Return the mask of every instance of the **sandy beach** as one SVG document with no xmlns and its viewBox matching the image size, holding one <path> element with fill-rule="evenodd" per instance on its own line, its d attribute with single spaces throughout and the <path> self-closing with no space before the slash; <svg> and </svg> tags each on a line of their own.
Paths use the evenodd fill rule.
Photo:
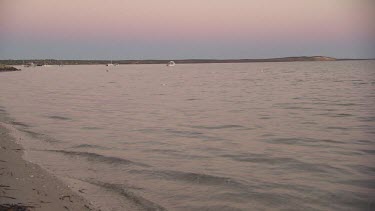
<svg viewBox="0 0 375 211">
<path fill-rule="evenodd" d="M 1 125 L 0 126 L 0 211 L 5 210 L 9 211 L 16 210 L 33 210 L 48 211 L 52 210 L 57 211 L 77 210 L 84 211 L 93 210 L 90 204 L 71 190 L 70 188 L 55 177 L 51 175 L 37 165 L 29 162 L 22 159 L 23 149 L 15 142 L 14 138 L 10 136 L 8 130 Z"/>
</svg>

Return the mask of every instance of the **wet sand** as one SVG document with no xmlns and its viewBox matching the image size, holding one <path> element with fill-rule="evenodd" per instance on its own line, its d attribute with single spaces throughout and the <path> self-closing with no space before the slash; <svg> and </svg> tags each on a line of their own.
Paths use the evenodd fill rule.
<svg viewBox="0 0 375 211">
<path fill-rule="evenodd" d="M 8 210 L 6 211 L 18 210 L 59 211 L 76 210 L 83 211 L 94 210 L 90 204 L 55 177 L 51 175 L 37 165 L 24 160 L 22 159 L 23 149 L 15 142 L 14 138 L 10 136 L 7 129 L 0 125 L 0 210 Z"/>
</svg>

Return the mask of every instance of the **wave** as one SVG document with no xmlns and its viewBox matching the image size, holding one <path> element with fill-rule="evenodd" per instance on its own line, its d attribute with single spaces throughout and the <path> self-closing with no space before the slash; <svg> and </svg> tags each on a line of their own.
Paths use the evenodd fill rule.
<svg viewBox="0 0 375 211">
<path fill-rule="evenodd" d="M 128 189 L 125 185 L 119 184 L 115 184 L 98 181 L 90 180 L 85 180 L 85 182 L 101 187 L 114 192 L 123 196 L 131 203 L 132 203 L 137 207 L 141 208 L 142 210 L 153 211 L 162 211 L 166 210 L 164 207 L 149 200 L 145 199 L 145 198 L 130 191 Z"/>
<path fill-rule="evenodd" d="M 363 150 L 360 151 L 367 153 L 368 154 L 370 154 L 375 155 L 375 150 L 365 149 Z"/>
<path fill-rule="evenodd" d="M 365 117 L 359 117 L 358 119 L 363 122 L 375 122 L 375 116 L 369 116 Z"/>
<path fill-rule="evenodd" d="M 222 157 L 226 157 L 231 159 L 235 161 L 244 162 L 249 162 L 263 165 L 265 164 L 269 165 L 276 166 L 281 169 L 294 169 L 294 171 L 314 172 L 323 173 L 328 173 L 337 172 L 341 174 L 349 174 L 349 172 L 343 169 L 326 164 L 322 163 L 311 163 L 302 161 L 297 159 L 285 157 L 275 157 L 264 154 L 243 154 L 237 155 L 222 155 Z"/>
<path fill-rule="evenodd" d="M 186 131 L 171 129 L 165 129 L 166 132 L 169 133 L 182 136 L 187 137 L 194 137 L 203 135 L 203 133 L 194 131 Z"/>
<path fill-rule="evenodd" d="M 181 207 L 182 210 L 196 210 L 213 211 L 244 211 L 244 209 L 236 208 L 232 206 L 224 205 L 217 205 L 213 206 L 201 206 L 185 207 Z"/>
<path fill-rule="evenodd" d="M 323 139 L 305 138 L 276 138 L 272 139 L 268 139 L 264 141 L 271 144 L 278 144 L 295 145 L 308 146 L 323 147 L 327 147 L 330 145 L 326 145 L 322 146 L 321 144 L 328 144 L 326 143 L 333 144 L 346 144 L 346 142 L 328 139 Z"/>
<path fill-rule="evenodd" d="M 24 128 L 30 127 L 30 125 L 28 125 L 25 123 L 17 121 L 11 117 L 10 118 L 9 114 L 4 106 L 0 106 L 0 121 L 4 123 L 9 124 L 16 126 L 20 126 Z"/>
<path fill-rule="evenodd" d="M 237 128 L 242 128 L 242 129 L 246 128 L 240 125 L 218 125 L 216 126 L 192 126 L 192 128 L 201 129 L 206 129 L 211 130 L 222 129 Z"/>
<path fill-rule="evenodd" d="M 15 121 L 11 121 L 12 126 L 13 125 L 25 127 L 29 127 L 31 126 L 27 124 L 22 122 Z"/>
<path fill-rule="evenodd" d="M 354 144 L 363 145 L 371 145 L 375 143 L 375 141 L 369 140 L 357 140 L 353 142 Z"/>
<path fill-rule="evenodd" d="M 70 120 L 72 119 L 67 117 L 61 116 L 51 115 L 53 116 L 48 116 L 48 118 L 60 120 Z"/>
<path fill-rule="evenodd" d="M 168 156 L 172 156 L 176 158 L 189 159 L 205 159 L 210 158 L 209 156 L 199 155 L 194 155 L 190 153 L 186 153 L 185 151 L 176 150 L 166 149 L 145 149 L 147 150 L 142 150 L 143 152 L 150 153 L 156 152 L 162 154 L 167 154 Z"/>
<path fill-rule="evenodd" d="M 87 130 L 99 130 L 103 128 L 98 127 L 83 127 L 80 129 Z"/>
<path fill-rule="evenodd" d="M 262 205 L 267 204 L 267 209 L 271 206 L 276 210 L 285 205 L 286 200 L 291 205 L 304 209 L 311 210 L 326 210 L 327 206 L 335 210 L 340 210 L 349 200 L 353 203 L 347 205 L 353 208 L 362 206 L 370 201 L 365 198 L 353 198 L 352 192 L 341 192 L 336 195 L 332 195 L 332 192 L 323 188 L 316 188 L 315 186 L 307 185 L 285 183 L 273 182 L 266 180 L 253 180 L 251 184 L 240 182 L 228 177 L 223 177 L 204 174 L 176 171 L 161 171 L 139 170 L 133 170 L 128 173 L 146 175 L 156 180 L 166 180 L 188 183 L 187 186 L 195 185 L 199 186 L 206 185 L 216 189 L 220 187 L 220 191 L 214 191 L 207 196 L 201 196 L 200 200 L 206 202 L 202 205 L 192 204 L 176 207 L 183 210 L 242 210 L 241 207 L 248 207 L 244 210 L 247 210 L 255 204 Z M 371 181 L 361 181 L 361 186 L 373 182 Z M 338 203 L 332 204 L 332 200 Z"/>
<path fill-rule="evenodd" d="M 371 166 L 369 166 L 362 164 L 364 165 L 352 165 L 348 166 L 363 174 L 371 176 L 375 175 L 375 167 Z"/>
<path fill-rule="evenodd" d="M 203 141 L 224 141 L 225 139 L 218 137 L 205 135 L 204 133 L 195 131 L 190 131 L 171 129 L 165 129 L 164 131 L 167 133 L 172 135 L 175 136 L 187 138 L 199 139 Z"/>
<path fill-rule="evenodd" d="M 361 179 L 357 179 L 355 180 L 348 180 L 339 182 L 339 183 L 355 186 L 364 188 L 369 189 L 374 189 L 375 191 L 375 179 L 365 179 L 359 180 Z"/>
<path fill-rule="evenodd" d="M 74 156 L 84 157 L 88 159 L 90 161 L 97 161 L 106 163 L 111 164 L 133 165 L 144 167 L 150 167 L 149 165 L 138 162 L 136 162 L 129 160 L 121 158 L 101 155 L 95 153 L 87 152 L 72 151 L 60 150 L 47 150 L 45 151 L 60 153 L 67 155 Z"/>
<path fill-rule="evenodd" d="M 109 148 L 101 146 L 96 145 L 84 144 L 79 144 L 81 145 L 77 145 L 70 148 L 87 148 L 102 149 L 109 149 Z"/>
<path fill-rule="evenodd" d="M 62 141 L 48 136 L 44 134 L 38 133 L 30 130 L 24 129 L 18 129 L 21 131 L 27 134 L 33 138 L 44 141 L 50 143 L 61 143 Z"/>
<path fill-rule="evenodd" d="M 325 129 L 332 130 L 336 130 L 347 131 L 352 129 L 353 128 L 344 127 L 330 126 L 325 128 Z"/>
<path fill-rule="evenodd" d="M 0 111 L 0 121 L 5 123 L 8 124 L 15 126 L 17 130 L 24 133 L 34 139 L 42 140 L 43 141 L 50 143 L 58 143 L 63 141 L 61 141 L 44 134 L 36 132 L 30 130 L 33 126 L 20 121 L 17 121 L 11 117 L 9 117 L 9 115 L 7 112 L 3 106 L 0 106 L 0 108 L 4 108 L 4 109 L 0 109 L 3 111 Z"/>
<path fill-rule="evenodd" d="M 193 184 L 205 185 L 214 186 L 227 186 L 231 188 L 245 188 L 245 185 L 240 182 L 239 182 L 232 178 L 226 177 L 215 176 L 206 174 L 189 172 L 178 171 L 166 170 L 130 170 L 129 173 L 146 175 L 152 177 L 154 177 L 160 179 L 170 180 L 181 181 Z"/>
<path fill-rule="evenodd" d="M 335 118 L 350 117 L 354 117 L 354 115 L 353 114 L 343 113 L 337 113 L 327 112 L 323 112 L 325 113 L 319 113 L 314 115 L 319 116 L 330 117 Z M 334 111 L 336 111 L 335 109 Z"/>
</svg>

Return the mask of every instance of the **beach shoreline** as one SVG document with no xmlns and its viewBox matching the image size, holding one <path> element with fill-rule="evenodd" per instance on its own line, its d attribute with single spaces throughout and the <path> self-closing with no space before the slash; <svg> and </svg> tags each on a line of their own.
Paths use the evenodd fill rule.
<svg viewBox="0 0 375 211">
<path fill-rule="evenodd" d="M 66 184 L 37 165 L 29 162 L 23 159 L 23 149 L 10 134 L 8 129 L 3 126 L 5 125 L 0 124 L 0 210 L 29 210 L 48 211 L 52 210 L 57 211 L 77 210 L 84 211 L 95 210 L 90 203 L 69 188 Z"/>
</svg>

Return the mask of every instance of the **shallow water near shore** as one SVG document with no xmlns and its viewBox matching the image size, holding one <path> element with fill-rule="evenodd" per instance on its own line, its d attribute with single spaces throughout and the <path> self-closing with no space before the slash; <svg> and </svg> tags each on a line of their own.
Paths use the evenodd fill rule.
<svg viewBox="0 0 375 211">
<path fill-rule="evenodd" d="M 26 151 L 26 159 L 37 163 L 65 181 L 75 190 L 103 210 L 122 210 L 124 204 L 138 210 L 373 210 L 375 189 L 375 80 L 374 61 L 344 61 L 336 62 L 255 63 L 239 64 L 188 64 L 171 67 L 160 65 L 80 66 L 22 68 L 20 72 L 0 73 L 0 113 L 6 113 L 13 119 L 8 122 L 15 128 Z"/>
</svg>

